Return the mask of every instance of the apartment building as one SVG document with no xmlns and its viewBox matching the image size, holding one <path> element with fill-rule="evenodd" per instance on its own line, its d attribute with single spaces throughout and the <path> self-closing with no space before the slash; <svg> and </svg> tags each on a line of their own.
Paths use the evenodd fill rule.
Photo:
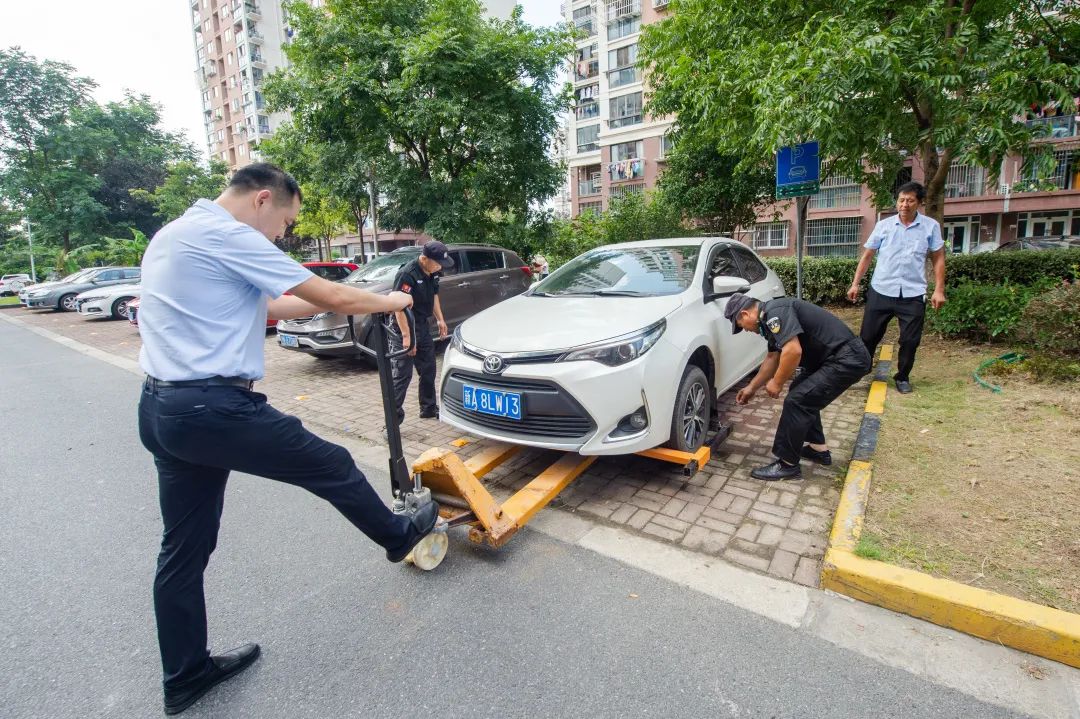
<svg viewBox="0 0 1080 719">
<path fill-rule="evenodd" d="M 262 83 L 267 74 L 284 64 L 283 46 L 290 31 L 280 3 L 263 0 L 190 0 L 196 64 L 195 72 L 201 98 L 206 139 L 209 157 L 225 162 L 232 171 L 258 159 L 254 145 L 272 134 L 285 118 L 284 114 L 268 112 L 262 93 Z"/>
<path fill-rule="evenodd" d="M 1028 125 L 1043 127 L 1046 136 L 1038 141 L 1049 144 L 1054 166 L 1051 176 L 1040 177 L 1017 156 L 1006 157 L 999 170 L 998 181 L 991 185 L 986 168 L 953 163 L 947 179 L 943 233 L 949 253 L 968 253 L 981 244 L 1000 245 L 1017 239 L 1080 236 L 1080 114 L 1057 114 L 1029 119 Z M 811 197 L 808 207 L 804 248 L 805 256 L 856 256 L 875 223 L 895 210 L 879 212 L 872 206 L 870 191 L 850 177 L 835 175 L 823 180 L 820 191 Z M 796 211 L 793 201 L 776 207 L 782 212 L 780 218 L 773 220 L 773 209 L 761 213 L 759 222 L 739 233 L 739 238 L 764 255 L 789 255 L 795 252 Z M 919 164 L 910 162 L 899 180 L 913 179 L 926 184 Z"/>
<path fill-rule="evenodd" d="M 570 75 L 573 85 L 574 107 L 569 120 L 566 139 L 570 190 L 570 212 L 575 216 L 584 211 L 606 209 L 611 198 L 624 193 L 639 193 L 654 187 L 669 148 L 668 133 L 672 126 L 671 118 L 652 118 L 643 111 L 647 92 L 643 83 L 643 73 L 636 65 L 641 28 L 662 19 L 667 11 L 668 0 L 573 0 L 562 6 L 564 17 L 576 27 L 577 39 Z"/>
</svg>

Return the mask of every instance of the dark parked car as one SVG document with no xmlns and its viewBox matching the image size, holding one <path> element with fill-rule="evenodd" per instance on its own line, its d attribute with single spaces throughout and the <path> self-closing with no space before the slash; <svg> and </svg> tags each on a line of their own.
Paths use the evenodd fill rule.
<svg viewBox="0 0 1080 719">
<path fill-rule="evenodd" d="M 303 262 L 303 266 L 309 269 L 316 275 L 330 281 L 341 281 L 345 279 L 361 266 L 353 263 L 333 262 L 323 262 Z M 267 318 L 267 329 L 276 327 L 277 320 Z"/>
<path fill-rule="evenodd" d="M 76 311 L 75 297 L 88 290 L 112 285 L 129 284 L 140 281 L 142 270 L 138 267 L 103 267 L 86 269 L 68 276 L 59 281 L 42 283 L 24 288 L 18 295 L 27 308 L 52 308 L 65 311 Z"/>
<path fill-rule="evenodd" d="M 516 254 L 503 248 L 492 246 L 450 244 L 448 250 L 456 266 L 442 274 L 439 294 L 442 311 L 450 332 L 471 316 L 503 300 L 521 294 L 532 285 L 531 269 Z M 321 358 L 337 356 L 365 356 L 354 348 L 345 316 L 330 312 L 295 320 L 282 320 L 277 326 L 279 344 L 286 349 L 308 353 Z M 350 275 L 344 281 L 366 290 L 383 294 L 388 293 L 399 269 L 407 262 L 419 256 L 421 247 L 407 247 L 376 258 Z M 356 327 L 363 344 L 372 346 L 370 316 L 357 316 Z M 431 320 L 433 335 L 437 336 L 434 320 Z"/>
</svg>

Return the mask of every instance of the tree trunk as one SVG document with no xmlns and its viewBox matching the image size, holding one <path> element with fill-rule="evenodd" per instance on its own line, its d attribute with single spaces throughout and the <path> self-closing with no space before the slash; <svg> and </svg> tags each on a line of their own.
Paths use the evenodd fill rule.
<svg viewBox="0 0 1080 719">
<path fill-rule="evenodd" d="M 62 236 L 62 247 L 65 254 L 71 251 L 70 238 L 70 230 L 65 229 Z"/>
<path fill-rule="evenodd" d="M 952 160 L 952 152 L 947 149 L 939 156 L 936 148 L 931 141 L 925 141 L 920 148 L 926 193 L 924 213 L 944 225 L 944 218 L 945 186 Z"/>
</svg>

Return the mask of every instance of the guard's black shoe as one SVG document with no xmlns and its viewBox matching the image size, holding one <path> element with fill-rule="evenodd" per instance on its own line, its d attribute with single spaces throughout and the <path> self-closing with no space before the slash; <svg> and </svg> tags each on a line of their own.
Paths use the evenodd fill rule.
<svg viewBox="0 0 1080 719">
<path fill-rule="evenodd" d="M 437 503 L 433 501 L 426 504 L 416 511 L 410 518 L 411 526 L 407 541 L 399 547 L 393 550 L 387 549 L 386 554 L 388 560 L 397 563 L 403 561 L 418 543 L 434 529 L 439 517 L 438 512 L 439 508 Z"/>
<path fill-rule="evenodd" d="M 773 481 L 789 479 L 802 479 L 801 470 L 799 465 L 787 465 L 779 459 L 768 465 L 751 470 L 751 476 L 756 479 L 767 481 Z"/>
<path fill-rule="evenodd" d="M 244 670 L 254 662 L 260 654 L 259 644 L 249 643 L 218 656 L 212 656 L 211 661 L 214 666 L 213 670 L 203 678 L 182 690 L 166 690 L 164 700 L 164 711 L 167 716 L 181 713 L 190 707 L 215 686 Z"/>
<path fill-rule="evenodd" d="M 808 445 L 804 445 L 801 451 L 801 456 L 821 465 L 828 466 L 832 464 L 831 452 L 829 450 L 819 451 L 814 449 Z"/>
<path fill-rule="evenodd" d="M 913 392 L 913 387 L 910 381 L 906 380 L 895 380 L 895 384 L 897 391 L 903 394 L 908 394 Z"/>
<path fill-rule="evenodd" d="M 437 419 L 439 416 L 439 408 L 436 406 L 435 408 L 427 410 L 422 410 L 419 415 L 420 418 L 425 419 L 433 418 Z"/>
</svg>

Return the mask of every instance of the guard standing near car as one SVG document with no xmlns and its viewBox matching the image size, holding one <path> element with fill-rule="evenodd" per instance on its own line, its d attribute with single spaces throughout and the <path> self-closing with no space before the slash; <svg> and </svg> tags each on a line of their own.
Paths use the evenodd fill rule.
<svg viewBox="0 0 1080 719">
<path fill-rule="evenodd" d="M 395 313 L 396 333 L 391 334 L 391 343 L 395 350 L 400 350 L 414 340 L 411 352 L 393 360 L 394 392 L 398 424 L 405 420 L 404 404 L 414 366 L 419 377 L 420 418 L 437 418 L 439 411 L 435 386 L 436 365 L 434 344 L 429 325 L 430 318 L 435 317 L 440 339 L 445 339 L 448 335 L 438 295 L 441 271 L 452 268 L 454 264 L 444 243 L 432 240 L 425 244 L 419 257 L 405 264 L 396 274 L 393 290 L 412 296 L 416 337 L 411 339 L 404 312 Z"/>
<path fill-rule="evenodd" d="M 213 657 L 208 650 L 203 574 L 217 541 L 228 475 L 234 470 L 297 485 L 328 501 L 354 525 L 385 550 L 388 560 L 400 561 L 436 526 L 438 507 L 431 503 L 409 515 L 395 514 L 382 502 L 345 448 L 327 442 L 304 428 L 299 420 L 275 410 L 252 386 L 263 377 L 266 316 L 289 319 L 329 310 L 345 314 L 398 311 L 411 305 L 411 298 L 398 292 L 383 296 L 317 277 L 273 245 L 300 212 L 301 192 L 294 179 L 273 165 L 258 163 L 237 170 L 225 191 L 213 202 L 203 199 L 156 234 L 144 255 L 139 328 L 143 343 L 139 363 L 147 375 L 139 405 L 139 438 L 155 459 L 164 529 L 154 585 L 154 603 L 163 672 L 165 714 L 180 714 L 213 687 L 249 666 L 259 655 L 259 646 L 252 643 Z"/>
<path fill-rule="evenodd" d="M 893 316 L 898 318 L 900 332 L 896 371 L 894 378 L 896 389 L 905 394 L 912 392 L 910 374 L 921 339 L 925 315 L 927 286 L 925 264 L 929 254 L 935 271 L 935 289 L 930 299 L 933 309 L 940 309 L 945 302 L 945 249 L 938 221 L 917 212 L 925 197 L 925 189 L 919 182 L 909 182 L 900 186 L 897 197 L 897 215 L 879 221 L 867 240 L 847 296 L 854 303 L 859 295 L 861 281 L 876 253 L 877 261 L 867 294 L 860 335 L 872 358 Z"/>
<path fill-rule="evenodd" d="M 736 402 L 745 406 L 762 386 L 770 397 L 778 398 L 798 366 L 803 370 L 792 383 L 786 398 L 772 448 L 776 461 L 751 471 L 751 477 L 767 481 L 801 478 L 800 457 L 825 465 L 832 463 L 821 421 L 820 412 L 871 369 L 871 359 L 863 342 L 839 319 L 827 311 L 809 302 L 787 297 L 763 302 L 743 294 L 735 294 L 728 301 L 723 314 L 732 322 L 732 332 L 758 331 L 768 343 L 768 354 L 757 374 L 748 385 L 737 393 Z"/>
</svg>

